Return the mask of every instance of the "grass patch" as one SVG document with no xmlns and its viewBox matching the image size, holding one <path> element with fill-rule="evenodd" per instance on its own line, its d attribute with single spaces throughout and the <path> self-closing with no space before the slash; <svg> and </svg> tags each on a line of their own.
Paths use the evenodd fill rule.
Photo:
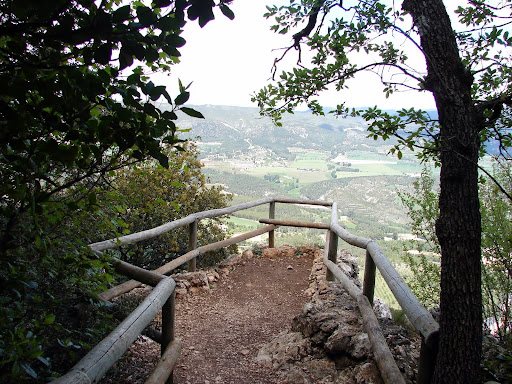
<svg viewBox="0 0 512 384">
<path fill-rule="evenodd" d="M 260 225 L 258 221 L 242 218 L 232 216 L 228 219 L 228 223 L 231 223 L 236 226 L 241 226 L 249 228 L 252 230 L 257 228 Z"/>
</svg>

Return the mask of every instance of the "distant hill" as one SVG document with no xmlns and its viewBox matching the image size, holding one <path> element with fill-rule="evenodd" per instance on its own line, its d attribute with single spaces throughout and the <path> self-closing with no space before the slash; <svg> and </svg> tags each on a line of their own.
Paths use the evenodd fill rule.
<svg viewBox="0 0 512 384">
<path fill-rule="evenodd" d="M 383 151 L 384 147 L 389 148 L 391 144 L 366 139 L 366 131 L 367 123 L 359 118 L 337 118 L 333 116 L 315 116 L 308 112 L 303 112 L 284 116 L 282 121 L 283 127 L 276 126 L 270 119 L 259 116 L 258 108 L 252 108 L 225 106 L 203 105 L 193 107 L 203 113 L 205 119 L 198 119 L 180 114 L 178 124 L 181 129 L 191 129 L 185 136 L 191 138 L 200 137 L 203 144 L 202 150 L 204 154 L 231 153 L 238 150 L 246 153 L 257 148 L 264 148 L 276 156 L 286 158 L 294 157 L 289 148 L 320 150 L 330 150 L 333 154 L 356 149 L 367 151 L 371 148 L 375 151 Z"/>
</svg>

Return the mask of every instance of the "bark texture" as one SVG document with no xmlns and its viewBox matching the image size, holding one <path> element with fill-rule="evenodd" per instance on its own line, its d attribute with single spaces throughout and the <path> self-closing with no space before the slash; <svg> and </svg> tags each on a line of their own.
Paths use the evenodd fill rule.
<svg viewBox="0 0 512 384">
<path fill-rule="evenodd" d="M 477 383 L 479 378 L 482 334 L 481 263 L 481 229 L 478 192 L 478 153 L 480 144 L 479 133 L 484 121 L 476 109 L 471 94 L 472 75 L 463 67 L 449 18 L 442 0 L 405 0 L 402 7 L 412 15 L 421 38 L 421 45 L 426 58 L 428 74 L 423 86 L 434 94 L 439 115 L 440 127 L 439 147 L 441 151 L 441 192 L 439 202 L 440 216 L 436 224 L 436 233 L 442 250 L 440 336 L 439 351 L 434 378 L 434 383 Z"/>
</svg>

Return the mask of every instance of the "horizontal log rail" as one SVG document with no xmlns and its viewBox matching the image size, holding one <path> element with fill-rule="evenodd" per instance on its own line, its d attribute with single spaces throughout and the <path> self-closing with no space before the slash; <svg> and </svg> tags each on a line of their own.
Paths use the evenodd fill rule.
<svg viewBox="0 0 512 384">
<path fill-rule="evenodd" d="M 162 309 L 162 331 L 152 330 L 161 345 L 161 358 L 147 382 L 153 384 L 172 381 L 172 373 L 181 348 L 181 342 L 174 336 L 174 297 L 175 281 L 170 277 L 164 276 L 187 262 L 189 270 L 195 270 L 195 259 L 206 252 L 214 251 L 269 232 L 269 247 L 274 247 L 274 231 L 280 226 L 289 226 L 322 229 L 327 230 L 324 263 L 327 268 L 327 280 L 338 280 L 358 304 L 363 320 L 363 324 L 369 336 L 377 364 L 386 383 L 403 383 L 404 379 L 400 373 L 385 341 L 372 308 L 376 269 L 378 269 L 412 324 L 422 337 L 418 383 L 429 383 L 437 350 L 439 326 L 420 303 L 400 276 L 389 262 L 377 244 L 370 239 L 353 235 L 338 224 L 337 203 L 287 198 L 264 198 L 230 207 L 196 213 L 151 229 L 117 238 L 88 245 L 95 253 L 152 238 L 183 226 L 189 225 L 189 252 L 152 271 L 145 270 L 119 260 L 114 261 L 114 266 L 117 271 L 132 279 L 100 294 L 100 299 L 109 300 L 144 283 L 155 287 L 151 293 L 117 328 L 86 355 L 70 372 L 58 379 L 56 383 L 89 383 L 98 381 L 144 330 L 160 309 Z M 269 203 L 269 219 L 259 219 L 260 223 L 268 224 L 253 231 L 197 248 L 197 224 L 199 220 L 226 215 Z M 336 264 L 337 244 L 338 238 L 354 246 L 365 249 L 367 254 L 363 290 L 358 289 Z M 331 207 L 331 220 L 330 224 L 279 220 L 275 218 L 275 203 Z"/>
<path fill-rule="evenodd" d="M 276 225 L 269 225 L 244 234 L 240 235 L 221 241 L 197 248 L 175 259 L 153 271 L 153 272 L 161 274 L 168 274 L 185 263 L 205 253 L 216 250 L 241 242 L 250 238 L 255 237 L 275 229 Z M 102 300 L 108 301 L 141 285 L 142 281 L 130 280 L 101 293 L 99 296 Z"/>
<path fill-rule="evenodd" d="M 419 301 L 402 278 L 391 264 L 377 244 L 369 239 L 353 235 L 340 226 L 338 222 L 337 209 L 337 204 L 333 202 L 331 217 L 331 231 L 337 234 L 341 239 L 350 244 L 366 250 L 367 254 L 364 279 L 364 289 L 363 294 L 370 300 L 373 306 L 373 294 L 375 282 L 375 268 L 377 268 L 400 305 L 402 309 L 414 327 L 420 334 L 422 338 L 422 347 L 420 351 L 420 363 L 419 361 L 417 384 L 427 384 L 431 382 L 438 349 L 439 331 L 439 325 Z"/>
<path fill-rule="evenodd" d="M 217 217 L 230 214 L 242 210 L 247 209 L 261 205 L 276 202 L 296 204 L 315 205 L 330 207 L 332 203 L 317 201 L 313 201 L 298 199 L 274 198 L 265 198 L 253 201 L 219 209 L 210 210 L 192 214 L 185 217 L 162 225 L 151 229 L 104 241 L 91 244 L 88 246 L 94 251 L 101 251 L 118 247 L 124 244 L 130 244 L 153 238 L 177 228 L 190 224 L 197 220 Z"/>
<path fill-rule="evenodd" d="M 399 369 L 387 344 L 371 304 L 368 299 L 362 292 L 350 279 L 333 261 L 329 260 L 330 242 L 329 236 L 334 236 L 334 233 L 328 233 L 323 261 L 325 265 L 350 295 L 357 302 L 363 321 L 364 328 L 368 335 L 374 354 L 374 358 L 377 363 L 383 379 L 386 384 L 405 384 L 405 381 Z"/>
<path fill-rule="evenodd" d="M 331 230 L 347 243 L 367 250 L 373 261 L 408 318 L 414 327 L 425 339 L 430 346 L 434 341 L 439 330 L 439 326 L 432 316 L 417 299 L 405 282 L 385 256 L 379 246 L 371 240 L 364 238 L 355 236 L 351 234 L 338 224 L 336 203 L 334 203 L 332 208 L 331 225 Z"/>
<path fill-rule="evenodd" d="M 175 281 L 170 277 L 166 277 L 158 283 L 151 293 L 144 300 L 118 327 L 99 343 L 66 374 L 53 382 L 57 384 L 89 384 L 93 382 L 97 382 L 107 371 L 124 353 L 127 349 L 150 323 L 159 311 L 169 299 L 173 300 L 175 285 Z"/>
<path fill-rule="evenodd" d="M 330 225 L 329 224 L 319 223 L 308 222 L 288 221 L 273 219 L 266 219 L 262 218 L 258 220 L 260 221 L 258 222 L 268 224 L 273 224 L 277 226 L 285 226 L 302 227 L 316 229 L 330 229 Z"/>
<path fill-rule="evenodd" d="M 151 229 L 104 241 L 91 244 L 88 246 L 95 251 L 100 251 L 115 248 L 125 244 L 130 244 L 156 237 L 172 230 L 192 223 L 197 220 L 212 218 L 233 213 L 242 210 L 273 202 L 273 198 L 265 198 L 258 200 L 240 204 L 226 208 L 210 210 L 192 214 L 185 217 L 162 225 Z"/>
</svg>

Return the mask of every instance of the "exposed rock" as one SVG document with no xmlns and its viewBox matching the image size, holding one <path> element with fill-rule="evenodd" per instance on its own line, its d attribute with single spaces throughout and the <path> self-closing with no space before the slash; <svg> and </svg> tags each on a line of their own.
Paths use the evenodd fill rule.
<svg viewBox="0 0 512 384">
<path fill-rule="evenodd" d="M 292 257 L 296 254 L 297 250 L 296 248 L 288 245 L 284 245 L 277 248 L 266 248 L 262 250 L 262 257 L 270 258 L 287 257 Z"/>
<path fill-rule="evenodd" d="M 357 366 L 354 368 L 353 372 L 355 379 L 356 384 L 379 384 L 384 383 L 380 377 L 379 371 L 377 367 L 374 362 L 368 362 Z"/>
<path fill-rule="evenodd" d="M 249 258 L 247 253 L 245 251 L 242 255 L 236 254 L 232 254 L 230 255 L 220 263 L 217 266 L 218 269 L 227 269 L 231 268 L 243 258 Z M 250 251 L 251 253 L 251 259 L 252 257 L 252 251 Z"/>
<path fill-rule="evenodd" d="M 337 283 L 325 281 L 326 269 L 323 263 L 323 250 L 315 249 L 315 259 L 311 270 L 310 285 L 304 294 L 311 298 L 299 315 L 294 318 L 291 332 L 281 334 L 260 349 L 257 360 L 261 363 L 276 370 L 284 382 L 297 383 L 337 383 L 351 384 L 382 383 L 379 371 L 373 360 L 368 335 L 364 332 L 357 304 Z M 377 298 L 375 306 L 389 344 L 396 357 L 397 363 L 408 383 L 414 382 L 419 348 L 410 341 L 407 330 L 395 324 L 391 319 L 389 308 Z M 349 253 L 343 251 L 338 253 L 338 265 L 359 287 L 358 273 L 359 269 L 355 260 Z"/>
<path fill-rule="evenodd" d="M 313 349 L 311 342 L 303 337 L 303 335 L 299 332 L 284 332 L 275 337 L 270 343 L 264 345 L 259 351 L 256 360 L 261 364 L 269 368 L 279 369 L 285 367 L 290 363 L 298 361 L 308 356 L 312 353 Z"/>
<path fill-rule="evenodd" d="M 380 298 L 376 297 L 374 299 L 374 304 L 373 308 L 375 313 L 378 318 L 387 319 L 392 319 L 392 315 L 390 309 Z"/>
</svg>

